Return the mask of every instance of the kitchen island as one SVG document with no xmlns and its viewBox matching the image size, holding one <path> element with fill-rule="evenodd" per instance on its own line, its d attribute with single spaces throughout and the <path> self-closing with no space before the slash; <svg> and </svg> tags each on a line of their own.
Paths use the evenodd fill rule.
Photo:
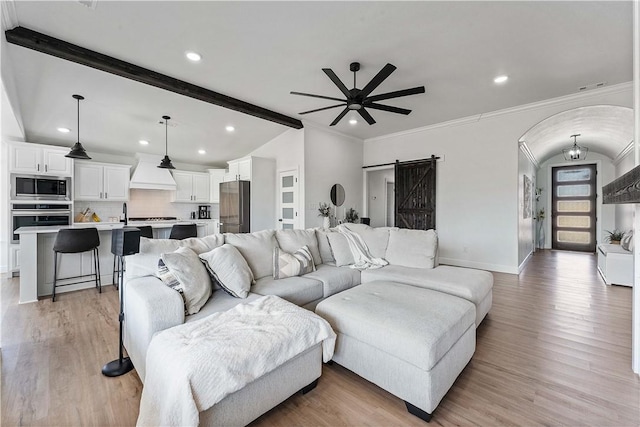
<svg viewBox="0 0 640 427">
<path fill-rule="evenodd" d="M 94 227 L 98 230 L 100 239 L 99 256 L 101 279 L 103 285 L 112 284 L 113 255 L 111 251 L 111 230 L 124 227 L 124 223 L 116 222 L 90 222 L 86 223 L 76 223 L 70 226 L 58 226 L 24 227 L 17 229 L 16 233 L 20 235 L 20 290 L 19 303 L 35 302 L 40 297 L 52 294 L 54 264 L 53 247 L 55 239 L 59 230 L 65 228 L 79 228 Z M 188 220 L 184 221 L 172 221 L 128 222 L 130 227 L 150 225 L 154 232 L 154 238 L 167 238 L 173 224 L 196 224 L 199 237 L 210 234 L 217 224 L 215 220 Z M 76 254 L 65 254 L 59 258 L 59 277 L 66 277 L 90 274 L 92 270 L 91 252 Z M 93 281 L 64 286 L 57 293 L 67 292 L 82 289 L 91 288 L 96 285 Z M 58 280 L 63 284 L 74 280 Z"/>
</svg>

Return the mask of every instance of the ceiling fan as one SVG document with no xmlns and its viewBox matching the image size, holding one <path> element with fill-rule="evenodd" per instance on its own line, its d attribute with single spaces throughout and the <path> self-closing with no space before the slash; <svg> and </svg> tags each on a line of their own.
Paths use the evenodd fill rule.
<svg viewBox="0 0 640 427">
<path fill-rule="evenodd" d="M 421 86 L 408 89 L 390 92 L 373 96 L 369 96 L 396 68 L 394 65 L 387 63 L 377 75 L 362 89 L 356 88 L 356 74 L 360 69 L 360 62 L 354 62 L 350 64 L 350 69 L 354 74 L 354 85 L 353 89 L 348 89 L 332 70 L 328 68 L 322 68 L 323 71 L 339 89 L 343 93 L 346 98 L 345 100 L 338 98 L 306 93 L 291 91 L 291 94 L 318 98 L 337 101 L 341 103 L 330 106 L 302 112 L 298 114 L 306 114 L 330 109 L 345 106 L 344 110 L 337 116 L 330 126 L 334 126 L 351 110 L 357 111 L 367 122 L 370 125 L 376 123 L 372 116 L 367 112 L 366 108 L 368 108 L 407 115 L 411 112 L 411 110 L 380 104 L 376 102 L 384 100 L 416 94 L 425 93 L 425 87 Z"/>
</svg>

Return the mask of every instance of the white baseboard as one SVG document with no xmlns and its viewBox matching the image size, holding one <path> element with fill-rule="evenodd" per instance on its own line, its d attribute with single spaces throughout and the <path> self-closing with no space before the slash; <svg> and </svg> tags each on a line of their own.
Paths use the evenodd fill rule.
<svg viewBox="0 0 640 427">
<path fill-rule="evenodd" d="M 0 265 L 0 274 L 8 273 L 10 272 L 9 267 L 9 265 Z"/>
<path fill-rule="evenodd" d="M 518 274 L 520 274 L 529 260 L 532 256 L 533 255 L 533 251 L 530 251 L 525 258 L 518 268 Z"/>
<path fill-rule="evenodd" d="M 496 264 L 485 263 L 472 261 L 456 259 L 451 258 L 439 257 L 439 263 L 448 265 L 471 268 L 486 270 L 494 272 L 497 272 L 513 274 L 519 274 L 519 267 Z"/>
</svg>

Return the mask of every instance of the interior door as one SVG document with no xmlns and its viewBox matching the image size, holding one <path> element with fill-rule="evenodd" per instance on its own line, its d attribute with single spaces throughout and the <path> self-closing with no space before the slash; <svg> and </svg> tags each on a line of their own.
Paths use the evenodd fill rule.
<svg viewBox="0 0 640 427">
<path fill-rule="evenodd" d="M 436 158 L 406 162 L 396 162 L 395 169 L 395 227 L 424 230 L 435 229 L 436 211 Z"/>
<path fill-rule="evenodd" d="M 279 173 L 279 212 L 277 228 L 282 229 L 295 229 L 300 228 L 298 210 L 298 174 L 296 169 Z"/>
<path fill-rule="evenodd" d="M 587 165 L 556 167 L 552 168 L 552 249 L 591 252 L 595 252 L 596 244 L 596 164 Z"/>
</svg>

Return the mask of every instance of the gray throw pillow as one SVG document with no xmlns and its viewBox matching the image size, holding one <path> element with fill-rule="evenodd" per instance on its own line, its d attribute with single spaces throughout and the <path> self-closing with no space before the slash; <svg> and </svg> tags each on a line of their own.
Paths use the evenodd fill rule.
<svg viewBox="0 0 640 427">
<path fill-rule="evenodd" d="M 239 251 L 233 246 L 229 244 L 225 244 L 208 252 L 199 255 L 211 277 L 220 287 L 232 296 L 238 298 L 247 298 L 251 286 L 254 281 L 254 276 L 246 261 Z"/>
<path fill-rule="evenodd" d="M 316 270 L 312 254 L 308 247 L 305 245 L 292 254 L 284 251 L 277 247 L 274 248 L 273 261 L 273 279 L 279 279 L 303 275 L 312 272 Z"/>
<path fill-rule="evenodd" d="M 212 292 L 212 283 L 205 267 L 196 253 L 191 249 L 184 247 L 180 247 L 176 251 L 169 253 L 163 253 L 158 262 L 158 277 L 168 286 L 180 293 L 184 301 L 186 315 L 198 313 L 206 303 L 210 297 Z"/>
<path fill-rule="evenodd" d="M 343 266 L 354 264 L 354 259 L 347 240 L 345 236 L 338 232 L 332 232 L 327 234 L 330 243 L 333 256 L 338 267 Z"/>
</svg>

